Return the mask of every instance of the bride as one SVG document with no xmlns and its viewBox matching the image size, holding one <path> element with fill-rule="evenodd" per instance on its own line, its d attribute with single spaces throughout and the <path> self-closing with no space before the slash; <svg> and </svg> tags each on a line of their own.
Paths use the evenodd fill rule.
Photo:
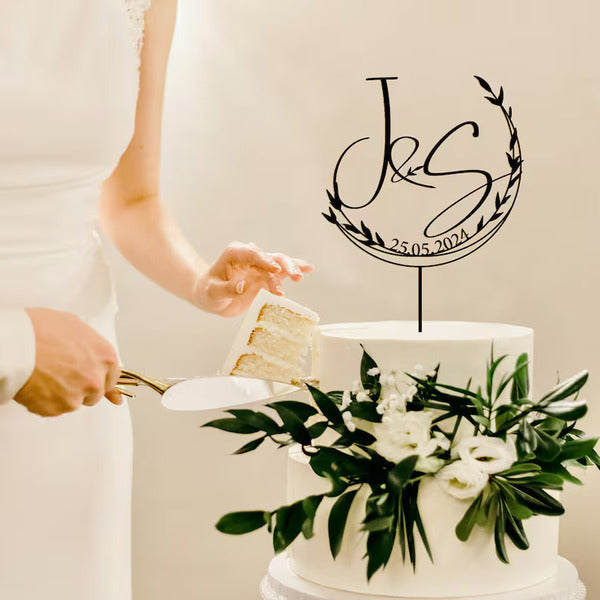
<svg viewBox="0 0 600 600">
<path fill-rule="evenodd" d="M 96 228 L 97 220 L 127 260 L 156 283 L 201 309 L 226 317 L 243 313 L 261 287 L 281 295 L 283 278 L 299 281 L 312 266 L 279 253 L 267 253 L 251 243 L 232 242 L 212 264 L 205 263 L 187 243 L 159 198 L 160 131 L 165 75 L 176 10 L 176 0 L 136 0 L 21 0 L 0 5 L 0 326 L 0 598 L 10 600 L 126 600 L 131 597 L 130 554 L 131 432 L 128 409 L 115 386 L 120 371 L 114 332 L 115 303 L 113 289 Z"/>
</svg>

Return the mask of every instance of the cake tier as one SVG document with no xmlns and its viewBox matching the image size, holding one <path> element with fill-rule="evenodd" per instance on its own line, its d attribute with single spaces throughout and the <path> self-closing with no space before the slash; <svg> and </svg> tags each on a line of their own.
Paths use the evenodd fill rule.
<svg viewBox="0 0 600 600">
<path fill-rule="evenodd" d="M 336 590 L 315 584 L 297 576 L 291 571 L 289 557 L 285 554 L 281 554 L 271 561 L 268 568 L 268 572 L 261 582 L 260 590 L 263 600 L 365 600 L 365 595 Z M 584 585 L 578 578 L 577 570 L 570 562 L 559 556 L 556 576 L 540 584 L 524 589 L 503 594 L 498 594 L 457 598 L 443 597 L 430 598 L 425 600 L 586 600 L 586 589 Z M 374 600 L 389 600 L 387 596 L 369 596 Z M 415 597 L 396 597 L 396 600 L 413 600 Z"/>
<path fill-rule="evenodd" d="M 455 499 L 447 494 L 433 478 L 426 478 L 420 488 L 418 503 L 434 558 L 432 564 L 421 544 L 417 543 L 416 571 L 409 562 L 403 563 L 399 544 L 395 547 L 388 565 L 367 583 L 365 562 L 366 532 L 359 532 L 367 489 L 363 488 L 352 505 L 340 554 L 334 562 L 329 550 L 327 519 L 333 500 L 326 498 L 316 514 L 313 539 L 298 538 L 290 548 L 290 567 L 296 574 L 317 584 L 350 592 L 386 596 L 420 598 L 445 598 L 502 593 L 538 584 L 556 575 L 558 550 L 558 518 L 537 516 L 523 522 L 531 547 L 526 551 L 519 550 L 507 541 L 510 564 L 501 563 L 496 554 L 492 532 L 476 526 L 467 542 L 458 541 L 454 530 L 471 501 Z M 493 346 L 494 356 L 509 355 L 499 372 L 511 371 L 517 358 L 524 351 L 533 359 L 533 330 L 526 328 L 500 324 L 448 322 L 426 322 L 420 334 L 413 322 L 377 322 L 373 323 L 327 325 L 319 327 L 315 335 L 313 357 L 313 374 L 323 390 L 349 389 L 358 377 L 363 345 L 382 370 L 412 371 L 418 363 L 428 371 L 440 364 L 439 379 L 445 383 L 463 386 L 471 379 L 473 388 L 485 384 L 486 367 Z M 292 501 L 330 489 L 328 483 L 314 474 L 301 451 L 292 450 L 289 456 L 288 479 L 288 499 Z"/>
</svg>

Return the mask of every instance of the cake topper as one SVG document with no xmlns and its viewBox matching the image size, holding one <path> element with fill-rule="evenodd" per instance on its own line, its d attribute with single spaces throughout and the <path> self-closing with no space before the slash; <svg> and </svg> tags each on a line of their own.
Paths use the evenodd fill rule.
<svg viewBox="0 0 600 600">
<path fill-rule="evenodd" d="M 379 82 L 383 99 L 384 125 L 382 166 L 372 192 L 357 201 L 355 197 L 350 201 L 341 189 L 340 170 L 364 142 L 372 137 L 362 137 L 349 144 L 344 150 L 335 165 L 331 190 L 327 190 L 330 210 L 322 216 L 335 225 L 352 244 L 376 259 L 399 266 L 416 268 L 418 272 L 418 328 L 422 332 L 422 293 L 423 269 L 447 264 L 461 259 L 478 250 L 494 236 L 506 221 L 517 199 L 522 175 L 522 162 L 521 147 L 513 118 L 512 107 L 506 108 L 503 87 L 496 93 L 483 77 L 474 76 L 486 93 L 484 98 L 500 111 L 508 130 L 508 148 L 503 150 L 506 157 L 502 171 L 496 174 L 481 168 L 457 169 L 442 169 L 438 166 L 444 151 L 462 131 L 478 139 L 481 127 L 476 121 L 470 120 L 459 123 L 440 136 L 423 158 L 417 159 L 421 143 L 418 138 L 407 134 L 393 138 L 389 86 L 398 77 L 370 77 L 367 81 Z M 401 219 L 399 225 L 388 218 L 383 225 L 388 232 L 377 231 L 365 215 L 381 196 L 386 182 L 396 185 L 403 183 L 401 199 L 406 200 L 409 185 L 412 205 L 412 220 Z M 441 196 L 440 181 L 453 179 L 458 175 L 475 175 L 479 179 L 475 187 L 462 191 L 459 196 Z M 402 151 L 402 159 L 394 159 Z M 436 197 L 430 201 L 436 190 Z"/>
</svg>

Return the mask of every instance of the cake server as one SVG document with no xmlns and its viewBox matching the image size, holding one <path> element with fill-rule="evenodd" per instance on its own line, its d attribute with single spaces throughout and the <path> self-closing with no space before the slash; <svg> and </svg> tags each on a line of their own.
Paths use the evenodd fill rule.
<svg viewBox="0 0 600 600">
<path fill-rule="evenodd" d="M 144 385 L 160 394 L 162 405 L 171 410 L 180 411 L 205 411 L 230 408 L 264 401 L 277 397 L 286 396 L 301 389 L 301 381 L 296 386 L 273 381 L 246 377 L 226 376 L 183 378 L 154 378 L 123 368 L 117 384 L 119 387 Z M 132 397 L 131 393 L 123 392 L 127 396 Z"/>
</svg>

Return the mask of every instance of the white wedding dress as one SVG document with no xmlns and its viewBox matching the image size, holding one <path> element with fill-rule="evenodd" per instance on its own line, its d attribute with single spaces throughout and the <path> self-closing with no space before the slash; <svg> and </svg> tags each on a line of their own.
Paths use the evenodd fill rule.
<svg viewBox="0 0 600 600">
<path fill-rule="evenodd" d="M 31 324 L 22 308 L 41 306 L 74 312 L 115 344 L 114 319 L 116 308 L 111 281 L 96 229 L 99 185 L 112 171 L 132 136 L 138 87 L 138 64 L 146 0 L 1 0 L 0 5 L 0 599 L 6 600 L 127 600 L 131 598 L 130 553 L 130 516 L 132 451 L 131 424 L 127 406 L 114 406 L 107 401 L 57 418 L 45 419 L 32 414 L 10 399 L 30 375 L 36 354 Z"/>
</svg>

